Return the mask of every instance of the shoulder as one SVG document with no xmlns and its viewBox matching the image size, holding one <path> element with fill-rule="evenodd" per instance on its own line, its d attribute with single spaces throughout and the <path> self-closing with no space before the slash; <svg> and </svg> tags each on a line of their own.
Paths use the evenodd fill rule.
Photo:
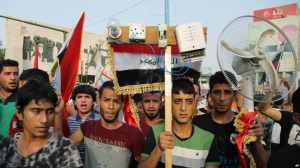
<svg viewBox="0 0 300 168">
<path fill-rule="evenodd" d="M 160 123 L 158 124 L 157 124 L 153 126 L 152 125 L 152 130 L 155 132 L 162 132 L 164 130 L 165 126 L 165 124 L 164 123 Z"/>
<path fill-rule="evenodd" d="M 211 119 L 209 118 L 211 118 L 209 113 L 205 114 L 196 116 L 193 118 L 193 122 L 197 123 L 203 121 L 207 121 Z"/>
<path fill-rule="evenodd" d="M 214 135 L 213 133 L 203 129 L 196 126 L 194 126 L 194 134 L 200 139 L 206 139 L 213 140 L 215 136 Z"/>
<path fill-rule="evenodd" d="M 16 91 L 12 93 L 5 101 L 6 103 L 11 102 L 9 103 L 14 103 L 15 105 L 17 93 Z"/>
<path fill-rule="evenodd" d="M 89 120 L 81 124 L 81 128 L 84 130 L 85 129 L 89 129 L 89 128 L 97 126 L 97 128 L 100 128 L 101 127 L 100 120 Z"/>
<path fill-rule="evenodd" d="M 0 146 L 0 162 L 4 161 L 2 159 L 6 158 L 6 156 L 10 157 L 15 155 L 16 153 L 16 144 L 17 140 L 16 139 L 11 137 L 6 137 L 8 138 L 5 138 L 1 141 Z"/>
<path fill-rule="evenodd" d="M 74 144 L 73 144 L 71 140 L 65 137 L 61 136 L 55 136 L 56 140 L 53 140 L 57 142 L 55 143 L 50 143 L 52 144 L 54 149 L 57 150 L 61 150 L 62 153 L 68 153 L 72 152 L 77 151 L 77 146 Z M 57 149 L 58 148 L 60 149 Z"/>
<path fill-rule="evenodd" d="M 6 138 L 5 138 L 1 141 L 0 146 L 0 153 L 3 153 L 3 151 L 6 151 L 13 147 L 16 142 L 16 140 L 14 138 L 8 137 Z"/>
<path fill-rule="evenodd" d="M 124 124 L 121 126 L 123 131 L 128 132 L 129 137 L 130 136 L 135 135 L 142 135 L 142 132 L 137 128 L 130 125 L 126 123 L 122 123 Z"/>
<path fill-rule="evenodd" d="M 157 124 L 153 126 L 152 126 L 149 132 L 153 131 L 152 132 L 154 137 L 157 141 L 159 139 L 160 133 L 164 131 L 165 129 L 165 124 L 163 123 L 159 123 L 161 124 Z"/>
<path fill-rule="evenodd" d="M 211 117 L 211 114 L 202 114 L 204 115 L 197 116 L 193 118 L 193 124 L 201 128 L 206 130 L 210 130 L 210 132 L 213 128 L 214 123 Z"/>
<path fill-rule="evenodd" d="M 49 140 L 49 144 L 55 146 L 59 147 L 57 148 L 62 148 L 70 146 L 73 144 L 70 139 L 67 138 L 63 136 L 59 135 L 52 135 Z"/>
</svg>

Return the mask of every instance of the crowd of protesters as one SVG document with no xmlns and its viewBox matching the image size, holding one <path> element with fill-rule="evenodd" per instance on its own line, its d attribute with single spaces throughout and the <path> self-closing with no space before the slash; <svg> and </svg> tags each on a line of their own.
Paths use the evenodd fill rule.
<svg viewBox="0 0 300 168">
<path fill-rule="evenodd" d="M 19 76 L 18 62 L 6 59 L 0 61 L 0 168 L 26 167 L 49 168 L 71 167 L 102 168 L 122 168 L 133 167 L 146 168 L 165 167 L 165 160 L 164 151 L 172 148 L 173 167 L 180 168 L 237 168 L 241 167 L 240 155 L 235 139 L 238 133 L 234 125 L 234 120 L 239 112 L 238 101 L 239 97 L 237 91 L 233 90 L 223 73 L 219 71 L 212 75 L 209 80 L 209 90 L 206 96 L 207 106 L 198 109 L 198 105 L 201 100 L 201 87 L 198 82 L 200 78 L 194 75 L 178 77 L 172 81 L 172 132 L 164 130 L 164 92 L 155 91 L 132 95 L 139 117 L 139 123 L 137 127 L 125 123 L 123 117 L 124 96 L 116 93 L 113 81 L 106 81 L 98 88 L 85 84 L 79 84 L 74 87 L 69 102 L 63 102 L 62 96 L 55 92 L 50 83 L 48 74 L 44 70 L 34 69 L 23 70 Z M 300 88 L 291 92 L 287 98 L 280 97 L 274 101 L 256 103 L 255 110 L 258 114 L 247 133 L 256 138 L 255 142 L 250 143 L 250 151 L 258 168 L 281 168 L 300 167 Z M 62 113 L 68 113 L 70 117 L 64 118 Z M 233 74 L 226 72 L 233 76 L 232 80 L 236 80 Z M 285 87 L 289 87 L 288 83 L 284 82 Z"/>
</svg>

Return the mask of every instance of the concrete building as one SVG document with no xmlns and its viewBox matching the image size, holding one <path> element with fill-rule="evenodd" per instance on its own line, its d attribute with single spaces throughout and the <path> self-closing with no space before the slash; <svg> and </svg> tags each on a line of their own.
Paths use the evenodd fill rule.
<svg viewBox="0 0 300 168">
<path fill-rule="evenodd" d="M 35 45 L 38 44 L 39 54 L 39 68 L 48 72 L 51 70 L 56 59 L 57 54 L 59 50 L 62 46 L 72 28 L 67 28 L 40 23 L 33 21 L 25 20 L 23 21 L 30 22 L 28 23 L 20 22 L 13 19 L 6 19 L 5 30 L 6 28 L 6 41 L 5 42 L 6 46 L 5 58 L 13 59 L 18 61 L 20 65 L 20 70 L 31 68 L 33 63 L 33 58 Z M 79 82 L 87 82 L 92 79 L 96 74 L 96 68 L 98 63 L 105 65 L 105 61 L 100 57 L 101 46 L 105 39 L 103 35 L 96 34 L 94 33 L 84 32 L 82 37 L 81 56 L 79 71 L 79 76 L 86 76 Z M 55 28 L 58 30 L 47 28 L 47 27 Z M 35 24 L 30 24 L 29 23 L 37 23 Z M 41 25 L 43 26 L 36 26 Z"/>
</svg>

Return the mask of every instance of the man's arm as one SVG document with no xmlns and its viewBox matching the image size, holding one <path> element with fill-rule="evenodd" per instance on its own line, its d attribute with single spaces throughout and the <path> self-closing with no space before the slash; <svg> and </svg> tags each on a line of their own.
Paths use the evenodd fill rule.
<svg viewBox="0 0 300 168">
<path fill-rule="evenodd" d="M 166 132 L 161 132 L 160 135 L 159 141 L 157 145 L 154 144 L 155 145 L 153 149 L 148 157 L 142 155 L 141 161 L 139 163 L 138 167 L 141 168 L 155 168 L 159 162 L 162 152 L 163 151 L 166 149 L 171 149 L 174 147 L 175 141 L 171 132 L 168 132 L 164 131 Z M 145 145 L 146 145 L 145 147 L 146 149 L 148 144 L 153 146 L 153 143 L 151 144 L 151 139 L 155 141 L 154 134 L 152 138 L 149 137 L 147 139 Z M 153 131 L 151 129 L 151 132 L 153 135 Z"/>
<path fill-rule="evenodd" d="M 260 138 L 255 144 L 255 151 L 253 151 L 254 155 L 253 154 L 257 167 L 262 168 L 267 168 L 268 156 L 268 154 L 264 147 L 263 143 L 262 145 Z"/>
<path fill-rule="evenodd" d="M 256 136 L 257 139 L 255 143 L 254 144 L 254 148 L 251 149 L 251 151 L 252 153 L 257 166 L 258 167 L 262 168 L 266 168 L 267 166 L 268 158 L 268 154 L 263 145 L 261 140 L 264 134 L 264 129 L 261 123 L 261 122 L 258 121 L 258 123 L 254 123 L 251 127 L 249 131 L 249 134 L 255 136 Z"/>
<path fill-rule="evenodd" d="M 271 100 L 273 99 L 269 98 L 265 98 L 267 99 L 266 102 L 262 102 L 258 104 L 258 112 L 259 112 L 269 117 L 275 121 L 277 121 L 277 122 L 281 120 L 282 116 L 281 112 L 280 111 L 273 108 L 272 109 Z"/>
<path fill-rule="evenodd" d="M 80 144 L 83 140 L 83 136 L 84 138 L 81 128 L 80 128 L 76 130 L 76 132 L 71 135 L 70 138 L 71 139 L 73 143 L 78 144 Z"/>
<path fill-rule="evenodd" d="M 55 132 L 60 135 L 63 135 L 63 118 L 62 120 L 63 116 L 64 106 L 64 101 L 61 95 L 58 95 L 58 102 L 55 108 L 55 112 L 54 127 Z"/>
<path fill-rule="evenodd" d="M 151 153 L 149 157 L 146 157 L 142 155 L 142 157 L 139 163 L 138 168 L 155 168 L 157 165 L 160 159 L 162 151 L 161 150 L 157 144 L 154 149 Z"/>
<path fill-rule="evenodd" d="M 207 158 L 206 159 L 205 168 L 218 168 L 220 164 L 219 156 L 218 155 L 218 151 L 217 142 L 215 138 L 213 138 L 212 144 L 210 146 Z"/>
</svg>

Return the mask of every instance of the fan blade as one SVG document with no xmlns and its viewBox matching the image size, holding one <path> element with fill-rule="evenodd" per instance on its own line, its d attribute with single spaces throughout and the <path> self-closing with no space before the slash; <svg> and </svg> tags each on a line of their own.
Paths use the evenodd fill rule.
<svg viewBox="0 0 300 168">
<path fill-rule="evenodd" d="M 247 59 L 255 58 L 257 57 L 250 52 L 249 51 L 236 48 L 231 47 L 223 40 L 220 42 L 223 47 L 234 54 L 235 55 L 239 57 Z"/>
<path fill-rule="evenodd" d="M 259 63 L 262 68 L 270 80 L 270 85 L 272 90 L 275 90 L 276 93 L 279 89 L 279 78 L 277 72 L 274 67 L 271 61 L 266 57 L 265 58 L 265 59 L 259 61 Z"/>
<path fill-rule="evenodd" d="M 268 37 L 273 36 L 275 35 L 275 31 L 272 29 L 268 29 L 266 30 L 262 33 L 257 41 L 257 45 L 255 46 L 261 46 L 261 45 Z"/>
<path fill-rule="evenodd" d="M 249 60 L 244 58 L 238 57 L 234 57 L 232 61 L 232 66 L 233 70 L 238 74 L 236 75 L 240 75 L 251 72 L 253 73 L 255 72 L 255 68 L 246 60 Z"/>
<path fill-rule="evenodd" d="M 255 54 L 260 57 L 263 55 L 261 53 L 262 45 L 266 40 L 267 38 L 271 38 L 270 37 L 275 35 L 275 31 L 272 29 L 268 29 L 262 33 L 258 39 L 255 46 L 254 51 Z"/>
</svg>

